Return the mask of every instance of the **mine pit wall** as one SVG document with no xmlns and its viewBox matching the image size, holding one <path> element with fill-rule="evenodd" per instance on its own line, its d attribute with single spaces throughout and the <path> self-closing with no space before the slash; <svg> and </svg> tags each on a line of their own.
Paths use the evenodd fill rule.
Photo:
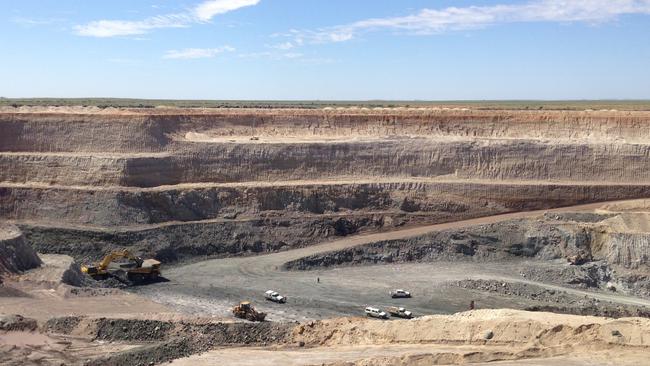
<svg viewBox="0 0 650 366">
<path fill-rule="evenodd" d="M 642 185 L 617 186 L 613 185 L 509 184 L 404 182 L 389 183 L 335 184 L 224 187 L 216 186 L 201 188 L 174 188 L 146 190 L 105 190 L 61 188 L 0 186 L 0 219 L 72 225 L 78 224 L 113 227 L 220 219 L 237 219 L 269 215 L 294 216 L 332 214 L 418 214 L 419 223 L 432 223 L 451 218 L 470 218 L 514 211 L 541 209 L 595 202 L 619 200 L 650 196 L 650 186 Z"/>
<path fill-rule="evenodd" d="M 208 182 L 216 183 L 301 180 L 331 180 L 355 177 L 435 177 L 446 176 L 460 179 L 541 180 L 650 183 L 650 145 L 622 144 L 558 144 L 529 141 L 463 141 L 448 142 L 424 139 L 375 141 L 364 142 L 273 144 L 198 143 L 184 144 L 183 149 L 172 154 L 136 155 L 131 156 L 10 153 L 0 153 L 0 181 L 15 183 L 33 183 L 63 185 L 97 185 L 143 187 Z"/>
<path fill-rule="evenodd" d="M 312 111 L 286 109 L 274 110 L 225 110 L 209 111 L 176 109 L 172 111 L 156 110 L 127 110 L 118 114 L 98 113 L 87 114 L 65 113 L 0 113 L 0 152 L 159 152 L 167 149 L 171 138 L 182 139 L 187 132 L 205 133 L 209 136 L 321 136 L 325 137 L 376 136 L 442 136 L 455 137 L 578 140 L 585 139 L 612 141 L 649 142 L 650 129 L 647 112 L 587 112 L 553 111 L 331 111 L 318 110 Z"/>
<path fill-rule="evenodd" d="M 546 208 L 599 201 L 649 197 L 650 178 L 650 114 L 642 112 L 438 111 L 172 110 L 124 110 L 117 113 L 0 113 L 0 219 L 18 221 L 30 242 L 43 252 L 69 254 L 79 258 L 97 258 L 110 249 L 125 245 L 172 261 L 205 255 L 232 255 L 282 250 L 360 231 L 384 229 L 409 224 L 442 222 L 517 210 Z M 159 187 L 187 183 L 243 183 L 241 187 Z M 443 176 L 458 183 L 405 182 Z M 334 181 L 372 181 L 376 179 L 405 183 L 343 184 Z M 291 186 L 281 182 L 299 180 L 332 183 Z M 193 133 L 219 142 L 188 141 L 188 133 Z M 620 245 L 621 263 L 629 252 L 639 252 Z M 273 142 L 270 137 L 296 137 L 296 141 Z M 277 182 L 269 187 L 256 186 L 257 182 Z M 495 180 L 490 184 L 475 183 L 468 180 Z M 618 187 L 610 182 L 634 184 Z M 227 142 L 229 137 L 239 138 L 236 143 Z"/>
<path fill-rule="evenodd" d="M 130 116 L 51 114 L 0 114 L 0 151 L 15 152 L 132 152 L 138 153 L 163 151 L 168 141 L 159 123 L 150 120 L 145 116 L 134 115 Z"/>
<path fill-rule="evenodd" d="M 642 265 L 647 266 L 648 234 L 631 234 L 613 233 L 601 234 L 602 227 L 596 225 L 543 220 L 540 218 L 511 220 L 493 224 L 470 227 L 465 229 L 436 232 L 412 238 L 383 241 L 337 251 L 310 256 L 287 263 L 286 267 L 290 269 L 306 269 L 339 265 L 383 263 L 428 262 L 442 260 L 498 261 L 508 259 L 522 258 L 546 260 L 579 258 L 578 265 L 594 261 L 606 260 L 608 264 L 628 268 L 635 264 L 637 268 Z"/>
<path fill-rule="evenodd" d="M 156 227 L 128 230 L 97 230 L 90 228 L 69 228 L 23 223 L 18 224 L 25 234 L 26 238 L 39 252 L 69 255 L 79 260 L 96 260 L 112 250 L 127 248 L 144 256 L 152 256 L 166 263 L 204 258 L 208 256 L 217 257 L 240 256 L 280 251 L 302 247 L 368 230 L 376 230 L 392 227 L 399 222 L 418 221 L 407 214 L 396 214 L 338 215 L 334 216 L 322 215 L 296 218 L 270 217 L 244 220 L 193 222 L 178 224 L 168 224 Z"/>
</svg>

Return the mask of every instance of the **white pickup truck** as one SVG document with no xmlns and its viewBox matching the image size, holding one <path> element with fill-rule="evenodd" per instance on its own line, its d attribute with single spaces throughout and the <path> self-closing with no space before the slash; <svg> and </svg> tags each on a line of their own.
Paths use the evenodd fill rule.
<svg viewBox="0 0 650 366">
<path fill-rule="evenodd" d="M 279 303 L 286 303 L 286 297 L 285 297 L 281 295 L 277 292 L 272 290 L 269 290 L 265 292 L 265 297 L 267 300 Z"/>
<path fill-rule="evenodd" d="M 390 315 L 396 317 L 407 319 L 409 319 L 413 318 L 413 314 L 411 311 L 407 310 L 403 307 L 389 307 L 387 310 Z"/>
<path fill-rule="evenodd" d="M 367 316 L 382 319 L 388 319 L 388 317 L 389 317 L 387 313 L 377 308 L 371 307 L 366 307 L 365 310 L 364 310 Z"/>
<path fill-rule="evenodd" d="M 395 290 L 390 292 L 389 294 L 390 294 L 392 298 L 409 298 L 411 297 L 411 293 L 402 289 L 397 289 Z"/>
</svg>

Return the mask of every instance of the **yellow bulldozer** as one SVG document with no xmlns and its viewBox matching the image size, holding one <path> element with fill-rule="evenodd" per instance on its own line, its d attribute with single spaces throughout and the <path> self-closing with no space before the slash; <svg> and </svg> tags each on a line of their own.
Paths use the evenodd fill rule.
<svg viewBox="0 0 650 366">
<path fill-rule="evenodd" d="M 265 317 L 266 317 L 266 313 L 256 311 L 249 301 L 243 301 L 238 305 L 233 308 L 232 311 L 235 317 L 252 321 L 264 321 Z"/>
<path fill-rule="evenodd" d="M 160 261 L 153 259 L 148 259 L 144 260 L 125 249 L 118 251 L 114 251 L 108 254 L 97 264 L 84 266 L 81 267 L 82 272 L 86 273 L 96 280 L 102 280 L 111 277 L 117 277 L 119 280 L 122 274 L 126 274 L 128 280 L 135 283 L 149 281 L 157 279 L 160 275 Z M 128 263 L 119 265 L 117 269 L 110 268 L 111 263 L 119 259 L 127 259 Z"/>
</svg>

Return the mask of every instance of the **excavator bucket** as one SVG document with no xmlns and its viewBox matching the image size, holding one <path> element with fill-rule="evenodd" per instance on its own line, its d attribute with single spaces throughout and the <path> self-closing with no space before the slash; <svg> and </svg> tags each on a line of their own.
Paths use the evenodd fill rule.
<svg viewBox="0 0 650 366">
<path fill-rule="evenodd" d="M 82 266 L 81 269 L 82 272 L 90 275 L 94 275 L 98 273 L 98 269 L 96 266 L 90 265 L 88 266 Z"/>
</svg>

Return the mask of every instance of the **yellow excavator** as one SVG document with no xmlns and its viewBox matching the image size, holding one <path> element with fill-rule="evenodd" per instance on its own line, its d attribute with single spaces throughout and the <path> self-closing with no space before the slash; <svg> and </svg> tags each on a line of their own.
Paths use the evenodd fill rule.
<svg viewBox="0 0 650 366">
<path fill-rule="evenodd" d="M 144 260 L 125 249 L 118 251 L 114 251 L 108 254 L 98 263 L 94 265 L 81 266 L 82 272 L 87 274 L 97 280 L 105 279 L 110 276 L 114 276 L 119 277 L 118 273 L 125 272 L 128 279 L 133 282 L 140 282 L 154 280 L 160 275 L 160 266 L 161 262 L 154 259 L 148 259 Z M 130 263 L 121 265 L 119 269 L 115 270 L 109 268 L 110 264 L 114 261 L 120 259 L 128 259 Z"/>
</svg>

